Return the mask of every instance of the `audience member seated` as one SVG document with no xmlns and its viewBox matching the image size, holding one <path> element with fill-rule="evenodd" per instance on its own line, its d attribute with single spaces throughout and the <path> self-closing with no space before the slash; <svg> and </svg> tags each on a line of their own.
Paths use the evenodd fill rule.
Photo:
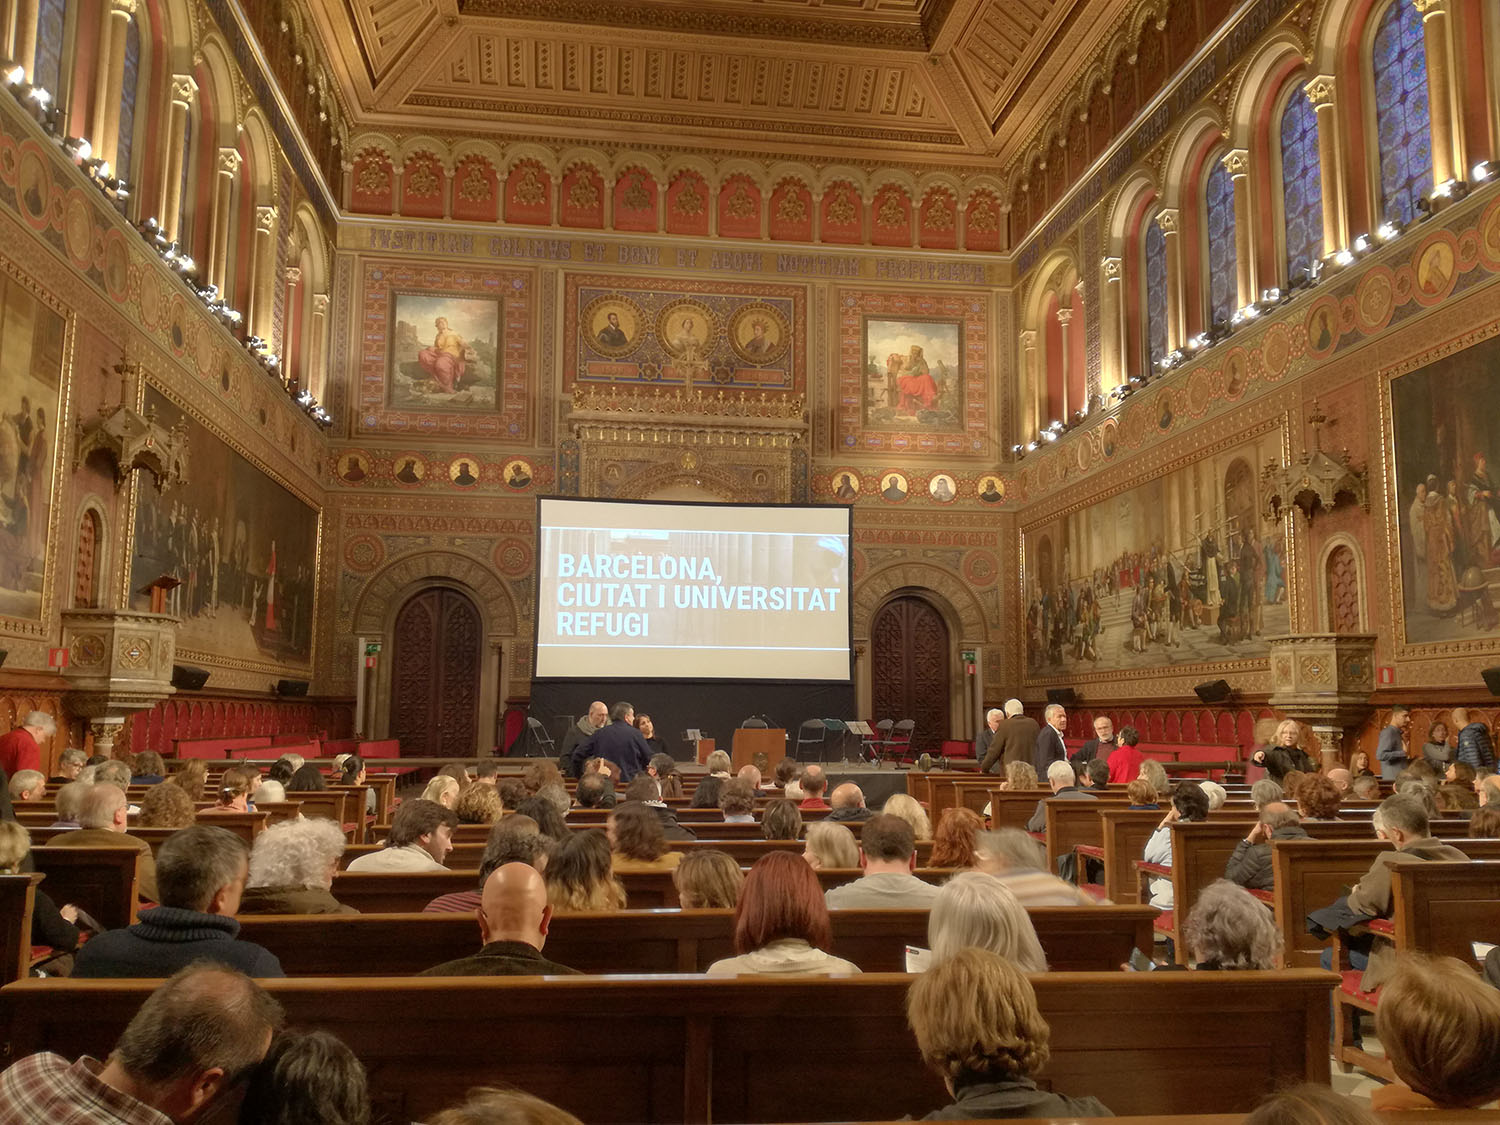
<svg viewBox="0 0 1500 1125">
<path fill-rule="evenodd" d="M 132 784 L 132 776 L 130 768 L 126 762 L 117 760 L 107 760 L 96 767 L 94 779 L 96 783 L 106 783 L 118 786 L 123 790 Z"/>
<path fill-rule="evenodd" d="M 202 812 L 206 814 L 221 813 L 244 813 L 249 811 L 250 780 L 248 776 L 236 767 L 231 767 L 224 770 L 217 793 L 215 805 Z"/>
<path fill-rule="evenodd" d="M 460 790 L 472 780 L 467 766 L 459 762 L 450 762 L 439 769 L 437 776 L 441 777 L 445 776 L 453 779 L 458 785 Z M 535 792 L 538 786 L 532 784 L 530 780 L 534 770 L 549 766 L 555 773 L 556 767 L 550 763 L 533 762 L 527 769 L 527 779 L 528 791 Z"/>
<path fill-rule="evenodd" d="M 1327 1085 L 1304 1084 L 1269 1095 L 1244 1119 L 1242 1125 L 1377 1125 L 1377 1119 L 1358 1101 L 1337 1092 Z"/>
<path fill-rule="evenodd" d="M 984 820 L 976 811 L 963 807 L 949 807 L 940 814 L 928 863 L 932 868 L 965 868 L 974 864 L 975 837 L 984 827 Z"/>
<path fill-rule="evenodd" d="M 482 944 L 481 950 L 469 957 L 453 960 L 423 971 L 421 976 L 572 975 L 579 971 L 547 960 L 542 954 L 553 913 L 544 877 L 531 866 L 523 863 L 510 863 L 497 868 L 483 884 L 481 905 L 477 913 Z"/>
<path fill-rule="evenodd" d="M 984 949 L 998 955 L 1025 972 L 1046 972 L 1048 967 L 1039 939 L 1024 906 L 999 879 L 977 871 L 960 872 L 940 889 L 931 907 L 928 925 L 928 940 L 934 964 L 950 958 L 967 948 Z"/>
<path fill-rule="evenodd" d="M 268 778 L 260 783 L 256 790 L 256 800 L 259 805 L 264 805 L 284 803 L 287 799 L 283 783 Z"/>
<path fill-rule="evenodd" d="M 394 815 L 391 830 L 383 848 L 379 851 L 359 856 L 348 865 L 348 871 L 367 873 L 390 872 L 445 871 L 443 861 L 452 849 L 452 833 L 458 822 L 455 814 L 448 808 L 427 799 L 414 799 L 403 802 Z"/>
<path fill-rule="evenodd" d="M 271 825 L 257 836 L 251 848 L 247 886 L 238 910 L 242 914 L 358 914 L 355 908 L 339 903 L 331 893 L 332 881 L 347 842 L 340 827 L 323 818 L 299 818 Z"/>
<path fill-rule="evenodd" d="M 44 886 L 38 885 L 35 890 L 30 943 L 35 946 L 48 946 L 57 954 L 70 954 L 79 946 L 78 907 L 69 903 L 59 908 L 45 891 Z M 30 836 L 25 827 L 13 821 L 0 819 L 0 875 L 23 874 L 25 862 L 30 850 Z"/>
<path fill-rule="evenodd" d="M 774 774 L 775 785 L 782 793 L 785 798 L 791 800 L 801 800 L 803 793 L 800 781 L 802 770 L 801 764 L 791 757 L 784 757 L 776 763 Z"/>
<path fill-rule="evenodd" d="M 1075 774 L 1072 766 L 1065 760 L 1051 762 L 1047 770 L 1047 777 L 1052 796 L 1061 799 L 1083 799 L 1096 800 L 1095 795 L 1077 787 Z M 1028 831 L 1038 833 L 1044 832 L 1046 825 L 1046 802 L 1048 798 L 1044 798 L 1039 801 L 1033 814 L 1026 826 Z"/>
<path fill-rule="evenodd" d="M 1467 834 L 1469 838 L 1500 838 L 1500 805 L 1491 804 L 1475 810 L 1470 817 Z"/>
<path fill-rule="evenodd" d="M 680 905 L 684 909 L 729 909 L 736 907 L 744 882 L 744 876 L 736 860 L 725 852 L 715 849 L 704 849 L 686 855 L 672 874 Z"/>
<path fill-rule="evenodd" d="M 431 779 L 425 787 L 421 796 L 422 800 L 437 804 L 446 809 L 455 810 L 460 790 L 460 784 L 450 776 L 438 775 Z M 295 783 L 287 788 L 292 792 L 296 787 Z"/>
<path fill-rule="evenodd" d="M 236 939 L 240 926 L 234 916 L 239 908 L 248 873 L 248 851 L 242 840 L 228 830 L 210 825 L 197 825 L 179 830 L 163 842 L 156 857 L 160 906 L 142 911 L 136 924 L 94 936 L 79 950 L 74 977 L 163 977 L 201 960 L 221 962 L 255 977 L 279 977 L 283 974 L 277 958 L 258 945 Z"/>
<path fill-rule="evenodd" d="M 575 791 L 575 797 L 579 808 L 613 808 L 616 802 L 613 785 L 608 776 L 595 773 L 584 774 L 578 782 Z"/>
<path fill-rule="evenodd" d="M 1157 795 L 1154 785 L 1144 778 L 1137 777 L 1126 785 L 1126 794 L 1129 802 L 1128 809 L 1138 811 L 1149 811 L 1158 810 L 1160 806 L 1157 800 Z"/>
<path fill-rule="evenodd" d="M 1379 805 L 1372 819 L 1377 837 L 1391 842 L 1396 850 L 1378 853 L 1371 867 L 1348 893 L 1346 900 L 1347 910 L 1357 917 L 1388 918 L 1392 908 L 1392 867 L 1401 864 L 1440 860 L 1465 861 L 1469 858 L 1460 850 L 1431 838 L 1429 818 L 1423 806 L 1410 796 L 1397 795 L 1388 798 Z M 1388 975 L 1392 949 L 1390 942 L 1383 937 L 1366 932 L 1348 937 L 1350 967 L 1363 971 L 1360 987 L 1365 992 L 1375 991 Z M 1332 951 L 1331 947 L 1323 951 L 1323 968 L 1332 968 Z"/>
<path fill-rule="evenodd" d="M 1353 799 L 1366 801 L 1379 799 L 1381 795 L 1381 788 L 1379 780 L 1370 774 L 1362 774 L 1354 777 L 1350 786 L 1350 795 Z"/>
<path fill-rule="evenodd" d="M 266 780 L 274 780 L 284 785 L 290 781 L 292 775 L 296 770 L 287 757 L 283 756 L 271 765 L 267 771 Z"/>
<path fill-rule="evenodd" d="M 763 836 L 769 840 L 799 840 L 802 836 L 803 822 L 801 814 L 795 801 L 784 798 L 771 801 L 767 804 L 762 817 Z"/>
<path fill-rule="evenodd" d="M 659 748 L 661 739 L 655 739 L 658 748 L 649 760 L 647 771 L 658 783 L 663 799 L 681 799 L 684 795 L 682 779 L 673 756 Z M 648 737 L 648 745 L 654 741 Z M 640 716 L 637 721 L 639 730 Z M 649 726 L 649 717 L 645 718 Z"/>
<path fill-rule="evenodd" d="M 1308 833 L 1301 826 L 1301 818 L 1296 810 L 1282 802 L 1270 802 L 1260 812 L 1259 821 L 1238 844 L 1226 865 L 1225 878 L 1239 886 L 1253 890 L 1271 890 L 1274 886 L 1274 873 L 1272 863 L 1272 840 L 1309 839 Z"/>
<path fill-rule="evenodd" d="M 1108 788 L 1109 780 L 1109 769 L 1107 761 L 1101 758 L 1093 758 L 1075 767 L 1080 785 L 1096 794 L 1102 792 Z"/>
<path fill-rule="evenodd" d="M 911 827 L 916 839 L 920 841 L 932 840 L 933 834 L 930 819 L 925 809 L 916 799 L 905 793 L 897 793 L 889 797 L 881 811 L 887 815 L 893 815 L 905 821 Z"/>
<path fill-rule="evenodd" d="M 1008 791 L 1026 791 L 1038 789 L 1040 784 L 1034 765 L 1029 761 L 1016 760 L 1004 764 L 1005 779 L 997 788 Z"/>
<path fill-rule="evenodd" d="M 1003 828 L 998 830 L 978 832 L 975 837 L 972 865 L 975 870 L 997 879 L 1026 907 L 1092 905 L 1096 901 L 1077 886 L 1045 870 L 1045 848 L 1027 833 L 1017 828 Z"/>
<path fill-rule="evenodd" d="M 71 781 L 60 787 L 54 798 L 54 811 L 57 818 L 49 827 L 54 829 L 73 830 L 81 828 L 80 817 L 85 797 L 93 787 L 92 783 L 80 781 Z M 191 801 L 187 805 L 191 810 Z"/>
<path fill-rule="evenodd" d="M 600 911 L 616 911 L 626 909 L 626 893 L 623 885 L 613 874 L 610 842 L 605 832 L 596 828 L 572 834 L 549 858 L 544 874 L 549 905 L 559 914 Z"/>
<path fill-rule="evenodd" d="M 638 801 L 627 800 L 609 813 L 605 829 L 613 855 L 612 868 L 615 872 L 670 871 L 681 861 L 682 853 L 669 850 L 662 825 L 654 811 Z"/>
<path fill-rule="evenodd" d="M 679 822 L 675 814 L 663 800 L 656 779 L 646 774 L 640 774 L 626 787 L 625 798 L 627 802 L 637 802 L 646 807 L 657 819 L 667 840 L 693 840 L 697 838 L 694 832 Z M 720 795 L 729 789 L 733 782 L 725 782 Z"/>
<path fill-rule="evenodd" d="M 207 775 L 207 763 L 202 759 L 190 759 L 180 764 L 168 780 L 181 787 L 195 804 L 205 799 L 204 794 Z"/>
<path fill-rule="evenodd" d="M 774 852 L 755 861 L 741 889 L 735 915 L 734 940 L 735 956 L 712 963 L 706 972 L 711 976 L 732 976 L 746 974 L 787 975 L 822 975 L 860 973 L 858 966 L 830 954 L 832 940 L 831 921 L 818 880 L 811 867 L 789 852 Z"/>
<path fill-rule="evenodd" d="M 878 814 L 866 822 L 859 839 L 859 864 L 863 872 L 860 878 L 849 884 L 829 889 L 825 896 L 828 906 L 835 909 L 885 908 L 929 908 L 938 893 L 938 887 L 915 876 L 916 860 L 915 839 L 910 826 L 898 817 Z"/>
<path fill-rule="evenodd" d="M 251 1075 L 238 1118 L 238 1125 L 366 1125 L 372 1119 L 367 1076 L 362 1063 L 342 1041 L 328 1032 L 292 1030 L 275 1037 L 266 1056 Z"/>
<path fill-rule="evenodd" d="M 866 806 L 863 792 L 857 784 L 847 782 L 839 785 L 834 791 L 831 800 L 831 811 L 826 819 L 832 822 L 866 821 L 874 815 Z"/>
<path fill-rule="evenodd" d="M 219 966 L 194 966 L 172 976 L 149 996 L 122 1033 L 107 1062 L 84 1056 L 71 1065 L 59 1055 L 45 1051 L 25 1058 L 0 1075 L 0 1120 L 19 1125 L 178 1125 L 210 1119 L 223 1101 L 232 1103 L 266 1053 L 271 1037 L 281 1027 L 282 1013 L 278 1004 L 247 977 Z"/>
<path fill-rule="evenodd" d="M 1436 957 L 1412 952 L 1396 957 L 1376 1011 L 1377 1036 L 1400 1084 L 1380 1088 L 1371 1093 L 1371 1107 L 1380 1112 L 1435 1109 L 1460 1110 L 1480 1107 L 1500 1097 L 1500 992 L 1483 986 L 1472 969 L 1452 957 Z"/>
<path fill-rule="evenodd" d="M 1146 862 L 1170 867 L 1172 863 L 1172 845 L 1170 827 L 1173 823 L 1202 821 L 1208 816 L 1208 799 L 1200 787 L 1191 781 L 1181 781 L 1172 792 L 1172 807 L 1145 845 L 1143 856 Z M 1173 909 L 1173 889 L 1170 877 L 1154 877 L 1149 880 L 1150 904 L 1164 910 Z"/>
<path fill-rule="evenodd" d="M 1351 755 L 1349 766 L 1350 772 L 1356 778 L 1367 775 L 1374 776 L 1370 766 L 1370 759 L 1368 754 L 1361 751 Z"/>
<path fill-rule="evenodd" d="M 1262 778 L 1251 785 L 1250 796 L 1253 803 L 1258 811 L 1263 810 L 1268 803 L 1284 801 L 1287 795 L 1281 783 L 1267 778 Z"/>
<path fill-rule="evenodd" d="M 1183 939 L 1194 968 L 1209 970 L 1268 970 L 1277 968 L 1282 946 L 1282 939 L 1270 908 L 1241 887 L 1221 878 L 1204 888 L 1185 922 Z"/>
<path fill-rule="evenodd" d="M 764 796 L 765 794 L 762 788 L 762 772 L 757 766 L 747 763 L 736 772 L 735 779 L 746 782 L 750 785 L 752 792 L 755 796 Z"/>
<path fill-rule="evenodd" d="M 723 785 L 720 792 L 719 805 L 725 823 L 754 823 L 755 791 L 748 780 L 736 777 Z"/>
<path fill-rule="evenodd" d="M 812 869 L 849 869 L 859 866 L 859 849 L 858 840 L 847 826 L 823 821 L 814 821 L 807 825 L 803 858 Z"/>
<path fill-rule="evenodd" d="M 424 912 L 472 912 L 480 907 L 481 889 L 491 873 L 507 863 L 526 863 L 544 875 L 554 846 L 551 839 L 541 834 L 537 824 L 531 817 L 516 813 L 501 818 L 491 828 L 479 866 L 479 877 L 475 889 L 452 893 L 435 898 L 424 907 Z"/>
<path fill-rule="evenodd" d="M 804 796 L 799 806 L 802 811 L 825 811 L 831 808 L 824 798 L 827 787 L 826 770 L 819 764 L 809 764 L 804 768 L 800 782 Z"/>
<path fill-rule="evenodd" d="M 504 810 L 498 791 L 494 785 L 476 781 L 472 783 L 461 792 L 454 810 L 460 824 L 492 824 L 502 816 Z"/>
<path fill-rule="evenodd" d="M 1438 812 L 1463 817 L 1478 808 L 1478 798 L 1470 786 L 1451 782 L 1446 782 L 1437 788 L 1434 798 Z"/>
<path fill-rule="evenodd" d="M 100 783 L 92 786 L 84 794 L 78 816 L 80 828 L 52 838 L 48 846 L 75 847 L 132 846 L 142 853 L 138 867 L 137 890 L 139 899 L 144 902 L 159 901 L 156 865 L 150 846 L 146 841 L 127 834 L 128 814 L 124 791 L 112 784 Z"/>
<path fill-rule="evenodd" d="M 80 749 L 70 747 L 62 750 L 57 763 L 57 772 L 47 779 L 49 785 L 62 786 L 77 779 L 87 760 L 87 755 Z"/>
<path fill-rule="evenodd" d="M 1457 708 L 1452 713 L 1453 723 L 1458 730 L 1457 745 L 1454 761 L 1465 764 L 1475 769 L 1496 767 L 1496 758 L 1489 730 L 1484 722 L 1477 720 L 1470 722 L 1467 709 Z"/>
<path fill-rule="evenodd" d="M 14 801 L 34 801 L 43 799 L 46 791 L 46 780 L 42 771 L 26 769 L 18 772 L 9 779 L 8 790 L 10 798 Z"/>
<path fill-rule="evenodd" d="M 1326 775 L 1314 773 L 1305 776 L 1292 793 L 1302 817 L 1306 820 L 1322 821 L 1338 820 L 1338 812 L 1343 796 L 1335 783 Z"/>
<path fill-rule="evenodd" d="M 1146 760 L 1143 753 L 1137 749 L 1140 734 L 1135 727 L 1128 725 L 1121 728 L 1117 736 L 1118 746 L 1108 755 L 1109 781 L 1115 784 L 1126 784 L 1139 776 L 1142 763 Z"/>
<path fill-rule="evenodd" d="M 1147 758 L 1143 760 L 1140 767 L 1139 776 L 1151 782 L 1156 792 L 1158 801 L 1170 800 L 1173 792 L 1173 784 L 1161 763 L 1154 759 Z"/>
<path fill-rule="evenodd" d="M 907 996 L 907 1016 L 923 1060 L 942 1077 L 955 1102 L 925 1116 L 922 1120 L 964 1120 L 1065 1117 L 1070 1119 L 1111 1116 L 1110 1111 L 1092 1097 L 1071 1097 L 1038 1088 L 1034 1077 L 1048 1062 L 1050 1029 L 1038 1009 L 1033 987 L 1020 970 L 995 953 L 982 949 L 965 949 L 941 961 L 915 979 Z"/>
<path fill-rule="evenodd" d="M 166 767 L 161 754 L 151 750 L 145 750 L 131 756 L 129 766 L 131 775 L 129 784 L 138 785 L 154 785 L 166 780 Z"/>
<path fill-rule="evenodd" d="M 1326 771 L 1325 776 L 1339 791 L 1341 798 L 1349 796 L 1353 780 L 1353 776 L 1348 769 L 1337 767 Z"/>
<path fill-rule="evenodd" d="M 559 844 L 571 834 L 563 817 L 551 802 L 539 796 L 529 796 L 521 799 L 514 807 L 514 812 L 530 817 L 537 823 L 542 834 Z"/>
<path fill-rule="evenodd" d="M 709 777 L 725 780 L 731 778 L 732 762 L 729 753 L 723 750 L 715 750 L 707 756 L 704 763 Z"/>
<path fill-rule="evenodd" d="M 1210 811 L 1222 808 L 1227 798 L 1227 792 L 1223 786 L 1211 780 L 1199 781 L 1200 787 L 1208 798 Z"/>
<path fill-rule="evenodd" d="M 565 784 L 560 780 L 552 780 L 541 786 L 536 792 L 535 798 L 549 802 L 555 808 L 559 816 L 565 819 L 572 808 L 572 800 L 567 791 Z M 546 763 L 550 767 L 552 763 Z"/>
<path fill-rule="evenodd" d="M 689 802 L 689 808 L 697 809 L 706 808 L 718 808 L 718 804 L 724 782 L 723 778 L 711 775 L 701 778 Z"/>
<path fill-rule="evenodd" d="M 555 1106 L 520 1090 L 481 1087 L 470 1090 L 467 1099 L 462 1105 L 448 1109 L 428 1118 L 427 1125 L 584 1125 L 579 1119 Z"/>
</svg>

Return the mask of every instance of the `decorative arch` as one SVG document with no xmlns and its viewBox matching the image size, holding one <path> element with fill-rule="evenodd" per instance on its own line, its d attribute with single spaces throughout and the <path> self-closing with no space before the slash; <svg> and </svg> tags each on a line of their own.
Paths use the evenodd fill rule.
<svg viewBox="0 0 1500 1125">
<path fill-rule="evenodd" d="M 73 608 L 105 608 L 107 591 L 111 588 L 110 559 L 110 526 L 106 508 L 98 496 L 90 494 L 82 500 L 75 512 L 71 557 L 74 561 L 74 589 L 67 602 Z M 80 597 L 85 578 L 83 571 L 87 567 L 87 596 Z M 87 541 L 91 534 L 93 539 L 92 544 Z"/>
<path fill-rule="evenodd" d="M 1259 122 L 1269 102 L 1276 96 L 1287 76 L 1305 65 L 1308 48 L 1305 39 L 1293 28 L 1282 28 L 1262 45 L 1245 66 L 1236 80 L 1231 100 L 1228 127 L 1230 142 L 1233 147 L 1251 149 L 1259 139 Z"/>
<path fill-rule="evenodd" d="M 875 571 L 856 583 L 852 603 L 853 633 L 856 638 L 866 638 L 875 615 L 884 604 L 900 594 L 914 592 L 930 597 L 949 620 L 955 636 L 966 642 L 987 643 L 988 637 L 984 611 L 970 587 L 957 575 L 930 563 L 902 561 Z"/>
<path fill-rule="evenodd" d="M 387 627 L 411 593 L 422 585 L 447 581 L 471 594 L 479 605 L 488 632 L 504 635 L 515 635 L 518 615 L 509 592 L 493 569 L 470 557 L 453 552 L 439 550 L 407 555 L 390 563 L 374 575 L 361 592 L 355 604 L 352 629 L 356 635 L 377 636 Z"/>
<path fill-rule="evenodd" d="M 1347 532 L 1337 532 L 1330 536 L 1319 552 L 1316 571 L 1320 626 L 1323 632 L 1368 632 L 1367 583 L 1365 562 L 1361 545 Z"/>
</svg>

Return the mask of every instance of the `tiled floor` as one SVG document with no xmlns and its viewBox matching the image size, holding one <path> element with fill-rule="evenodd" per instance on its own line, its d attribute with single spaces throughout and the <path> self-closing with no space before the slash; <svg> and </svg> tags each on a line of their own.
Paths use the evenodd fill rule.
<svg viewBox="0 0 1500 1125">
<path fill-rule="evenodd" d="M 1383 1085 L 1382 1081 L 1357 1068 L 1345 1073 L 1341 1069 L 1335 1060 L 1331 1064 L 1331 1084 L 1334 1090 L 1351 1097 L 1368 1100 L 1372 1091 Z M 1363 1043 L 1366 1049 L 1375 1054 L 1384 1054 L 1379 1042 L 1372 1029 L 1367 1027 L 1363 1036 Z"/>
</svg>

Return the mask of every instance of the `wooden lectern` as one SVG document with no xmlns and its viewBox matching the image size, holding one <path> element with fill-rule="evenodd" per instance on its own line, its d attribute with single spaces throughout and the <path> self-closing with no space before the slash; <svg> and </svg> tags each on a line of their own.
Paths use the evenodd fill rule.
<svg viewBox="0 0 1500 1125">
<path fill-rule="evenodd" d="M 138 592 L 149 596 L 150 600 L 149 612 L 156 614 L 166 614 L 166 595 L 172 590 L 181 585 L 181 581 L 170 575 L 161 575 Z"/>
<path fill-rule="evenodd" d="M 777 765 L 786 755 L 786 732 L 784 728 L 739 728 L 734 731 L 731 754 L 734 773 L 747 764 L 753 764 L 757 754 L 765 754 L 767 765 L 762 771 L 763 775 L 769 777 Z"/>
</svg>

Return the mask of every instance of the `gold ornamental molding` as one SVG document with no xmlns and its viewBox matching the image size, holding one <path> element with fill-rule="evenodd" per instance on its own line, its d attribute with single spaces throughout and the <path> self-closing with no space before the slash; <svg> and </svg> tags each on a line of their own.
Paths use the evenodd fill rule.
<svg viewBox="0 0 1500 1125">
<path fill-rule="evenodd" d="M 755 420 L 806 423 L 806 405 L 804 395 L 737 394 L 701 389 L 666 389 L 659 387 L 650 392 L 575 385 L 572 394 L 573 421 L 587 415 L 601 415 L 617 420 L 622 415 L 650 415 L 670 417 L 674 420 L 701 420 L 732 421 Z"/>
</svg>

